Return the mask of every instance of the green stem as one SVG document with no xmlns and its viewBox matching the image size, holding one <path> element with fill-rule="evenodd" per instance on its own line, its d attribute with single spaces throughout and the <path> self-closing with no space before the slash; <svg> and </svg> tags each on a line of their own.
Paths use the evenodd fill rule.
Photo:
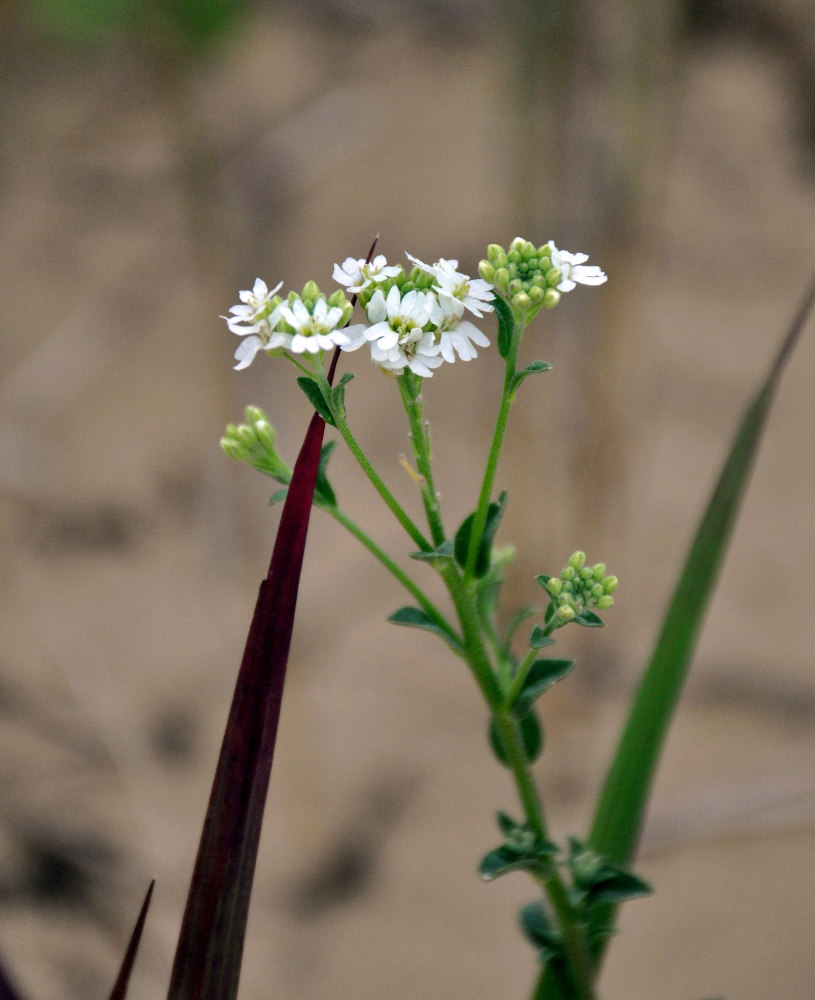
<svg viewBox="0 0 815 1000">
<path fill-rule="evenodd" d="M 355 522 L 338 507 L 317 502 L 317 506 L 332 517 L 355 537 L 402 585 L 413 597 L 427 614 L 448 636 L 452 644 L 459 647 L 463 645 L 462 640 L 446 619 L 409 575 L 391 559 L 385 551 Z"/>
<path fill-rule="evenodd" d="M 479 547 L 486 523 L 488 509 L 503 441 L 514 396 L 510 386 L 516 371 L 517 360 L 524 329 L 524 323 L 516 318 L 509 351 L 505 360 L 505 375 L 501 399 L 490 450 L 472 528 L 464 577 L 468 582 L 473 579 Z"/>
<path fill-rule="evenodd" d="M 539 652 L 539 649 L 530 649 L 519 665 L 506 696 L 506 705 L 511 706 L 514 704 L 521 692 L 529 671 L 536 660 Z"/>
<path fill-rule="evenodd" d="M 510 712 L 505 708 L 504 696 L 484 647 L 474 594 L 452 566 L 442 572 L 458 614 L 465 645 L 465 656 L 494 716 L 524 811 L 527 823 L 541 840 L 549 839 L 544 810 L 523 746 L 518 724 Z M 593 1000 L 591 955 L 568 897 L 568 892 L 557 870 L 553 869 L 542 881 L 560 926 L 569 970 L 575 989 L 573 1000 Z"/>
<path fill-rule="evenodd" d="M 354 436 L 343 415 L 337 412 L 332 405 L 332 414 L 337 429 L 364 473 L 398 521 L 421 551 L 431 551 L 434 547 L 427 539 L 398 502 L 374 468 Z M 315 376 L 322 389 L 326 400 L 331 400 L 331 388 L 325 376 L 321 371 L 316 371 Z"/>
<path fill-rule="evenodd" d="M 432 467 L 428 425 L 424 418 L 422 396 L 420 388 L 421 380 L 407 369 L 397 380 L 403 404 L 410 426 L 410 437 L 412 449 L 417 463 L 417 469 L 421 478 L 420 489 L 432 538 L 437 547 L 446 540 L 442 522 L 439 501 L 434 482 Z"/>
</svg>

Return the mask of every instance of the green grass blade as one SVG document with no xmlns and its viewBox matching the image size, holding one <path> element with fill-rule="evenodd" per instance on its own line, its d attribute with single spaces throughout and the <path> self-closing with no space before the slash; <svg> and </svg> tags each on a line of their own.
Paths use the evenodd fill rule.
<svg viewBox="0 0 815 1000">
<path fill-rule="evenodd" d="M 689 668 L 694 648 L 724 557 L 779 378 L 815 302 L 815 288 L 813 284 L 789 330 L 763 384 L 745 411 L 718 481 L 698 529 L 664 621 L 658 641 L 640 685 L 599 799 L 589 839 L 589 846 L 616 865 L 627 866 L 635 854 L 657 761 Z M 613 916 L 612 907 L 605 916 Z"/>
</svg>

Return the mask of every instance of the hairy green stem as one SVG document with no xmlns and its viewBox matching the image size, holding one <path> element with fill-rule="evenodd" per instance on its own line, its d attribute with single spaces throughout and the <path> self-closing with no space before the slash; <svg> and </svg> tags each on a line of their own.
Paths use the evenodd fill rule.
<svg viewBox="0 0 815 1000">
<path fill-rule="evenodd" d="M 452 642 L 461 647 L 463 641 L 446 619 L 415 582 L 363 529 L 338 507 L 317 502 L 317 506 L 332 517 L 355 537 L 405 588 L 433 621 L 437 625 L 447 634 Z"/>
<path fill-rule="evenodd" d="M 333 405 L 331 409 L 336 428 L 364 473 L 398 521 L 421 551 L 431 551 L 433 547 L 396 499 L 374 468 L 356 439 L 343 415 Z M 331 400 L 331 388 L 325 376 L 320 370 L 314 373 L 326 400 Z"/>
<path fill-rule="evenodd" d="M 417 468 L 420 478 L 420 489 L 432 538 L 436 546 L 440 545 L 445 539 L 438 496 L 435 488 L 432 467 L 428 425 L 424 418 L 420 379 L 407 369 L 397 380 L 403 404 L 410 426 L 410 437 L 412 449 L 417 463 Z"/>
<path fill-rule="evenodd" d="M 505 376 L 500 404 L 484 476 L 472 528 L 464 577 L 469 582 L 473 579 L 479 547 L 486 523 L 489 504 L 493 487 L 502 445 L 514 396 L 511 386 L 516 370 L 517 360 L 524 329 L 524 323 L 516 318 L 509 350 L 505 362 Z"/>
</svg>

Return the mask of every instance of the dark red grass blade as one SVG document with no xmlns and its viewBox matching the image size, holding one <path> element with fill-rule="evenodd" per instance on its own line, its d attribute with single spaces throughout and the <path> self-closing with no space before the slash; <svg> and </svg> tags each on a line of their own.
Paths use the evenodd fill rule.
<svg viewBox="0 0 815 1000">
<path fill-rule="evenodd" d="M 147 914 L 156 880 L 152 880 L 148 889 L 133 931 L 117 978 L 110 995 L 109 1000 L 125 1000 L 130 977 L 140 942 L 146 919 Z M 0 999 L 3 993 L 0 989 Z"/>
<path fill-rule="evenodd" d="M 1 960 L 0 961 L 0 1000 L 23 1000 L 23 997 L 12 983 Z"/>
<path fill-rule="evenodd" d="M 261 584 L 218 761 L 171 976 L 168 1000 L 234 1000 L 237 992 L 249 902 L 280 711 L 302 563 L 325 424 L 315 412 L 296 463 L 281 517 L 267 578 Z"/>
</svg>

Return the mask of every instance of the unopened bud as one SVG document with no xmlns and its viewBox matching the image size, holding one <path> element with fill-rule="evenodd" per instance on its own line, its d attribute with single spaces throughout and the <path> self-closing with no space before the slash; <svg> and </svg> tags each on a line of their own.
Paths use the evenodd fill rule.
<svg viewBox="0 0 815 1000">
<path fill-rule="evenodd" d="M 520 310 L 527 311 L 532 308 L 533 302 L 529 295 L 524 292 L 520 292 L 513 295 L 512 301 L 514 306 Z"/>
<path fill-rule="evenodd" d="M 619 581 L 616 576 L 611 575 L 604 578 L 602 582 L 606 594 L 612 594 L 617 588 Z"/>
<path fill-rule="evenodd" d="M 548 288 L 544 295 L 543 304 L 544 308 L 550 309 L 554 308 L 559 304 L 561 297 L 561 293 L 554 288 Z"/>
<path fill-rule="evenodd" d="M 491 283 L 493 282 L 495 275 L 495 267 L 487 260 L 481 260 L 478 266 L 478 270 L 479 274 L 482 279 Z"/>
<path fill-rule="evenodd" d="M 568 561 L 569 566 L 578 571 L 582 570 L 585 564 L 586 556 L 584 552 L 577 550 L 572 555 Z"/>
<path fill-rule="evenodd" d="M 603 595 L 597 599 L 596 605 L 600 610 L 604 610 L 610 608 L 614 603 L 614 598 L 609 595 Z"/>
<path fill-rule="evenodd" d="M 562 621 L 567 622 L 572 621 L 576 615 L 575 609 L 569 605 L 561 605 L 557 610 L 556 614 Z"/>
</svg>

